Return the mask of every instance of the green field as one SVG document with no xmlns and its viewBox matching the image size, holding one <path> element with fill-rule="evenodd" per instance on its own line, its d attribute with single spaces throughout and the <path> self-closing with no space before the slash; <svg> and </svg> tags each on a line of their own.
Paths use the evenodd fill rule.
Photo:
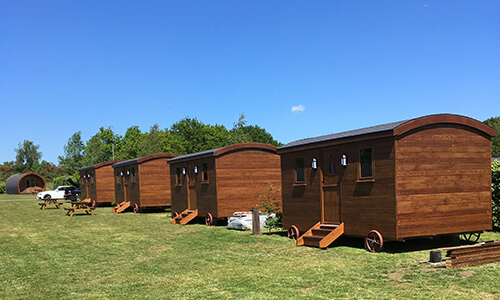
<svg viewBox="0 0 500 300">
<path fill-rule="evenodd" d="M 500 299 L 500 263 L 457 269 L 435 269 L 417 262 L 428 259 L 430 250 L 443 245 L 435 241 L 415 241 L 404 243 L 389 243 L 384 253 L 370 254 L 362 248 L 362 241 L 357 239 L 343 239 L 327 250 L 295 246 L 294 242 L 278 234 L 267 234 L 253 236 L 246 232 L 228 230 L 223 227 L 208 227 L 198 224 L 183 226 L 170 224 L 169 213 L 112 214 L 109 207 L 97 208 L 94 216 L 85 215 L 65 216 L 65 211 L 55 209 L 39 210 L 36 201 L 0 201 L 0 299 L 106 299 L 111 298 L 164 299 L 342 299 L 346 298 L 397 299 Z M 500 233 L 487 233 L 481 239 L 488 240 L 500 238 Z"/>
</svg>

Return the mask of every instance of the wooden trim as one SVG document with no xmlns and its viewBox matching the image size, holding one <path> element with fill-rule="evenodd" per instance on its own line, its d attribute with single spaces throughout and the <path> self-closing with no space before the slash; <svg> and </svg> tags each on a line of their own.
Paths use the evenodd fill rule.
<svg viewBox="0 0 500 300">
<path fill-rule="evenodd" d="M 100 163 L 93 165 L 94 166 L 89 169 L 96 169 L 107 166 L 117 163 L 121 162 L 121 160 L 114 160 L 112 161 L 108 161 Z"/>
<path fill-rule="evenodd" d="M 398 154 L 398 141 L 394 139 L 394 191 L 395 211 L 395 235 L 396 239 L 399 239 L 399 221 L 398 198 L 399 198 L 397 193 L 398 175 L 398 162 L 397 158 Z"/>
<path fill-rule="evenodd" d="M 235 144 L 224 147 L 217 150 L 213 152 L 213 156 L 217 157 L 225 154 L 229 152 L 232 152 L 242 150 L 266 150 L 274 153 L 275 155 L 277 152 L 277 147 L 272 145 L 261 143 L 242 143 L 238 144 Z"/>
<path fill-rule="evenodd" d="M 339 184 L 323 184 L 322 187 L 328 187 L 326 188 L 331 187 L 339 187 Z"/>
<path fill-rule="evenodd" d="M 413 119 L 407 122 L 400 125 L 394 129 L 394 135 L 396 136 L 401 135 L 416 128 L 432 124 L 441 124 L 445 123 L 458 124 L 470 127 L 480 131 L 492 137 L 496 136 L 496 130 L 485 124 L 474 119 L 467 117 L 458 115 L 448 114 L 436 114 Z"/>
<path fill-rule="evenodd" d="M 158 159 L 166 158 L 167 159 L 173 158 L 179 156 L 180 156 L 180 154 L 172 153 L 155 153 L 157 154 L 153 154 L 139 158 L 138 157 L 136 163 L 140 164 L 151 160 Z"/>
<path fill-rule="evenodd" d="M 366 177 L 366 179 L 364 178 L 356 180 L 357 183 L 368 183 L 375 182 L 375 179 L 374 179 L 370 177 Z"/>
</svg>

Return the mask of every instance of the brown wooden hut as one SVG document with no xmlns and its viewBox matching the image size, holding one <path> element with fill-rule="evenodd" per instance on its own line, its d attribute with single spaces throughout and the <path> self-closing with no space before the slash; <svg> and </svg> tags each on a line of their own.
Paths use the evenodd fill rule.
<svg viewBox="0 0 500 300">
<path fill-rule="evenodd" d="M 167 162 L 171 158 L 179 156 L 179 154 L 171 153 L 161 153 L 150 155 L 143 157 L 114 164 L 113 166 L 115 177 L 114 176 L 115 197 L 117 205 L 112 212 L 122 212 L 129 207 L 133 207 L 135 214 L 140 208 L 167 207 L 171 204 L 170 173 L 169 166 Z"/>
<path fill-rule="evenodd" d="M 281 187 L 280 162 L 275 146 L 258 143 L 242 143 L 192 154 L 180 156 L 169 160 L 171 177 L 173 223 L 184 225 L 198 216 L 205 217 L 206 225 L 211 225 L 216 219 L 232 216 L 235 211 L 248 211 L 261 201 L 259 195 L 266 196 L 269 189 L 268 182 L 272 183 L 276 190 Z M 281 202 L 281 195 L 279 195 L 277 201 Z"/>
<path fill-rule="evenodd" d="M 475 233 L 492 228 L 491 185 L 491 139 L 495 134 L 495 130 L 479 121 L 463 116 L 447 114 L 437 114 L 414 119 L 297 141 L 278 148 L 281 159 L 284 228 L 289 228 L 289 236 L 297 238 L 297 245 L 326 247 L 341 234 L 359 237 L 367 237 L 366 243 L 370 251 L 381 250 L 383 239 L 400 240 L 417 237 L 465 233 Z"/>
<path fill-rule="evenodd" d="M 79 169 L 80 175 L 81 199 L 91 198 L 97 204 L 112 203 L 115 197 L 114 188 L 113 164 L 119 162 L 119 160 L 115 160 L 113 161 L 108 161 L 89 166 Z"/>
<path fill-rule="evenodd" d="M 41 175 L 31 172 L 27 172 L 29 173 L 17 174 L 12 176 L 7 179 L 5 184 L 6 188 L 6 194 L 31 194 L 42 191 L 46 190 L 46 183 L 44 179 Z"/>
</svg>

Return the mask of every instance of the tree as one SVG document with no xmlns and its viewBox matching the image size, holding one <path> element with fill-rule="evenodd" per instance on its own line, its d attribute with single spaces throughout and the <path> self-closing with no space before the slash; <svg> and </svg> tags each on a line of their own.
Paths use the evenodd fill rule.
<svg viewBox="0 0 500 300">
<path fill-rule="evenodd" d="M 492 218 L 493 226 L 495 230 L 500 230 L 500 162 L 494 161 L 492 164 Z"/>
<path fill-rule="evenodd" d="M 68 175 L 67 169 L 59 167 L 52 163 L 43 160 L 40 164 L 40 169 L 39 174 L 47 181 L 51 180 L 58 176 L 64 175 Z"/>
<path fill-rule="evenodd" d="M 247 135 L 244 129 L 246 125 L 247 122 L 243 113 L 241 113 L 237 123 L 233 123 L 233 127 L 231 131 L 230 130 L 231 138 L 231 144 L 252 142 L 252 141 L 251 137 Z"/>
<path fill-rule="evenodd" d="M 113 158 L 113 145 L 115 152 L 121 151 L 120 146 L 121 137 L 113 132 L 110 126 L 109 128 L 100 127 L 99 132 L 90 138 L 85 147 L 84 153 L 84 157 L 83 161 L 85 166 L 89 165 L 93 165 L 99 163 L 112 160 Z"/>
<path fill-rule="evenodd" d="M 84 167 L 83 162 L 83 155 L 85 147 L 81 139 L 81 131 L 78 131 L 71 136 L 67 143 L 64 147 L 64 156 L 58 156 L 59 166 L 67 169 L 68 172 L 72 174 L 76 172 L 79 168 Z"/>
<path fill-rule="evenodd" d="M 207 125 L 195 119 L 186 118 L 172 125 L 169 132 L 173 141 L 176 143 L 172 145 L 174 152 L 181 154 L 187 154 L 222 147 L 230 144 L 230 135 L 228 130 L 222 125 Z"/>
<path fill-rule="evenodd" d="M 145 135 L 140 130 L 138 126 L 133 126 L 128 128 L 125 135 L 121 141 L 121 149 L 117 155 L 117 159 L 123 160 L 127 160 L 136 158 L 140 156 L 141 149 Z"/>
<path fill-rule="evenodd" d="M 159 128 L 158 124 L 154 124 L 154 125 L 150 127 L 150 131 L 144 136 L 142 144 L 140 150 L 140 156 L 144 156 L 157 153 L 161 153 L 162 151 L 162 133 L 160 129 Z"/>
<path fill-rule="evenodd" d="M 16 172 L 23 173 L 31 171 L 34 172 L 39 172 L 40 166 L 40 161 L 42 153 L 38 151 L 40 145 L 35 145 L 32 141 L 24 140 L 24 142 L 17 145 L 20 147 L 15 149 L 16 153 L 16 159 L 14 168 Z"/>
<path fill-rule="evenodd" d="M 496 130 L 497 134 L 496 136 L 492 138 L 492 157 L 500 157 L 500 116 L 496 116 L 498 117 L 493 117 L 486 120 L 483 123 L 490 126 Z"/>
<path fill-rule="evenodd" d="M 231 135 L 231 143 L 241 143 L 250 142 L 263 143 L 278 146 L 282 146 L 283 144 L 275 140 L 270 133 L 269 133 L 264 129 L 256 125 L 246 125 L 245 114 L 241 113 L 238 122 L 233 124 L 232 130 L 230 131 Z"/>
</svg>

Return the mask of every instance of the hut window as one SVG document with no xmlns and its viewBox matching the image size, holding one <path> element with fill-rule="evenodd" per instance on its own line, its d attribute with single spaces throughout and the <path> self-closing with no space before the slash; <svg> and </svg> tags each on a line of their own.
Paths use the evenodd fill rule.
<svg viewBox="0 0 500 300">
<path fill-rule="evenodd" d="M 334 163 L 335 162 L 331 161 L 329 163 L 329 175 L 333 175 L 334 173 Z"/>
<path fill-rule="evenodd" d="M 296 178 L 296 182 L 304 182 L 305 178 L 304 167 L 304 158 L 300 157 L 302 158 L 296 158 Z"/>
<path fill-rule="evenodd" d="M 203 167 L 202 172 L 203 170 L 202 176 L 203 174 L 202 181 L 208 181 L 208 167 L 207 163 L 203 163 Z"/>
<path fill-rule="evenodd" d="M 360 149 L 360 178 L 369 178 L 373 176 L 373 165 L 372 152 L 372 148 L 362 148 L 364 149 Z"/>
<path fill-rule="evenodd" d="M 135 183 L 136 182 L 135 169 L 136 168 L 132 168 L 131 170 L 131 174 L 132 180 L 131 178 L 132 183 Z"/>
<path fill-rule="evenodd" d="M 178 166 L 178 168 L 176 168 L 176 184 L 180 185 L 181 183 L 181 170 Z"/>
<path fill-rule="evenodd" d="M 91 180 L 91 183 L 94 184 L 95 182 L 95 175 L 94 177 L 92 173 L 90 176 Z"/>
</svg>

